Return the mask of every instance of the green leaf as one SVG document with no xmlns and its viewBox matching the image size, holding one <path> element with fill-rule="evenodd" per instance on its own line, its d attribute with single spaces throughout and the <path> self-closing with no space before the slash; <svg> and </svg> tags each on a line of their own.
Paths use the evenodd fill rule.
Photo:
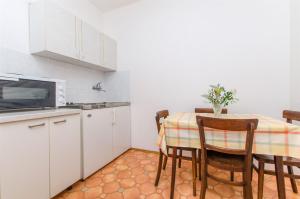
<svg viewBox="0 0 300 199">
<path fill-rule="evenodd" d="M 216 84 L 218 85 L 210 85 L 210 89 L 208 90 L 208 94 L 205 94 L 201 96 L 209 101 L 209 103 L 222 105 L 223 106 L 225 107 L 238 101 L 238 98 L 235 97 L 236 93 L 236 90 L 232 90 L 228 91 L 220 84 Z"/>
</svg>

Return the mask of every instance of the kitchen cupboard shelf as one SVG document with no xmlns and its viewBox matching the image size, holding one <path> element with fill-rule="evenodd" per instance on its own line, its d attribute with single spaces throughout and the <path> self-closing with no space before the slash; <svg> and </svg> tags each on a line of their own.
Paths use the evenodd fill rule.
<svg viewBox="0 0 300 199">
<path fill-rule="evenodd" d="M 40 0 L 30 4 L 29 8 L 30 46 L 30 50 L 32 54 L 46 57 L 86 67 L 94 68 L 105 71 L 115 71 L 117 68 L 117 43 L 110 37 L 100 32 L 95 28 L 74 15 L 66 11 L 50 0 Z"/>
</svg>

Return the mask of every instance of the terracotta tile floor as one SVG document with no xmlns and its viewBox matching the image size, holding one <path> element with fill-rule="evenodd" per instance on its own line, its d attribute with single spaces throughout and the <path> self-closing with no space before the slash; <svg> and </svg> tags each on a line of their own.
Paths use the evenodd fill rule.
<svg viewBox="0 0 300 199">
<path fill-rule="evenodd" d="M 83 182 L 79 182 L 74 185 L 72 190 L 66 191 L 54 198 L 57 199 L 99 199 L 103 198 L 110 199 L 160 199 L 164 198 L 169 199 L 171 172 L 171 158 L 168 162 L 167 168 L 162 173 L 158 187 L 154 187 L 158 159 L 158 155 L 154 153 L 150 153 L 134 150 L 129 151 Z M 192 187 L 191 162 L 187 161 L 183 161 L 181 169 L 177 169 L 176 184 L 175 198 L 184 199 L 199 198 L 201 184 L 198 180 L 197 184 L 197 197 L 192 197 Z M 206 197 L 208 199 L 235 199 L 242 198 L 242 188 L 223 184 L 209 179 L 209 188 Z M 277 198 L 276 182 L 274 177 L 265 175 L 264 198 Z M 286 179 L 287 199 L 300 198 L 300 194 L 294 194 L 291 190 L 290 184 L 288 179 Z M 253 186 L 254 198 L 257 198 L 257 177 L 256 172 L 254 172 L 253 181 Z M 229 174 L 224 172 L 209 168 L 213 172 L 220 177 L 229 178 Z M 237 178 L 241 178 L 241 176 L 236 176 Z"/>
</svg>

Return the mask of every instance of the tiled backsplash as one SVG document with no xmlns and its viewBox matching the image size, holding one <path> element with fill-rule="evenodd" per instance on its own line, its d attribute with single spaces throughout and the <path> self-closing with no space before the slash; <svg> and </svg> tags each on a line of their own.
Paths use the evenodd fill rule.
<svg viewBox="0 0 300 199">
<path fill-rule="evenodd" d="M 105 95 L 106 101 L 116 101 L 125 102 L 130 101 L 130 72 L 128 71 L 122 71 L 118 72 L 106 72 L 104 75 L 104 88 L 106 91 Z"/>
<path fill-rule="evenodd" d="M 45 58 L 19 52 L 7 49 L 0 48 L 0 73 L 15 73 L 39 77 L 46 77 L 67 80 L 67 101 L 78 102 L 97 102 L 106 101 L 106 93 L 93 90 L 92 91 L 92 87 L 99 81 L 103 82 L 104 80 L 105 73 L 100 71 L 74 65 Z"/>
</svg>

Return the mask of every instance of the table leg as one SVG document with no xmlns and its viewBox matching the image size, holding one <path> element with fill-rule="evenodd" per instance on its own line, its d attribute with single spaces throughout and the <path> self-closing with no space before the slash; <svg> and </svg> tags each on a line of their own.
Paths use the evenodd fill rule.
<svg viewBox="0 0 300 199">
<path fill-rule="evenodd" d="M 172 169 L 171 184 L 171 188 L 170 199 L 173 199 L 174 197 L 175 185 L 176 173 L 177 157 L 177 147 L 173 147 L 172 158 L 173 156 L 172 161 Z"/>
<path fill-rule="evenodd" d="M 282 156 L 274 156 L 275 167 L 276 177 L 277 184 L 278 196 L 279 199 L 284 199 L 286 198 L 285 187 L 284 175 L 283 164 L 283 160 Z"/>
</svg>

